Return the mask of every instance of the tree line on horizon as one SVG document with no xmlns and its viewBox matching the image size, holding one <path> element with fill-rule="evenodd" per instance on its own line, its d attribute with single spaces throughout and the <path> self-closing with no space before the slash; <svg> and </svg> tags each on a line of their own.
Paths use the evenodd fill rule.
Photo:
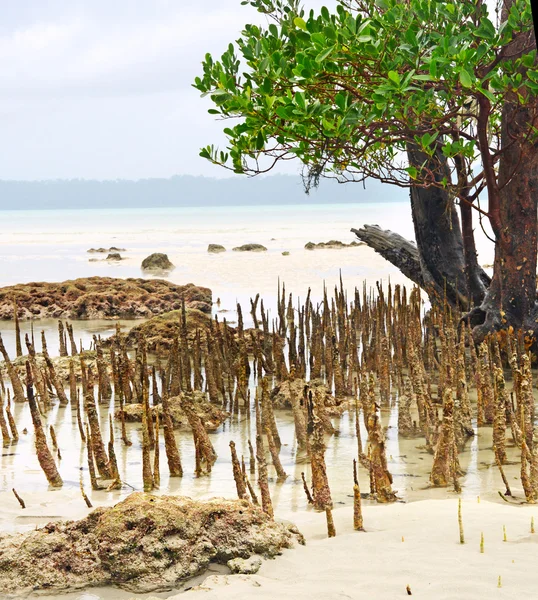
<svg viewBox="0 0 538 600">
<path fill-rule="evenodd" d="M 201 176 L 179 175 L 167 179 L 157 178 L 135 180 L 87 180 L 81 179 L 30 181 L 18 181 L 0 180 L 0 210 L 44 209 L 111 208 L 139 208 L 206 206 L 306 204 L 407 201 L 408 194 L 373 181 L 364 187 L 353 189 L 329 181 L 307 196 L 298 177 L 290 175 L 274 175 L 263 178 L 246 178 L 236 177 L 219 179 Z"/>
</svg>

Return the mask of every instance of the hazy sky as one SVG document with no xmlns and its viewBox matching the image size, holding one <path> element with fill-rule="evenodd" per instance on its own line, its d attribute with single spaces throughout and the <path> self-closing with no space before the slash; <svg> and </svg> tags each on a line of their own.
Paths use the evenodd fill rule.
<svg viewBox="0 0 538 600">
<path fill-rule="evenodd" d="M 220 176 L 228 173 L 198 157 L 199 146 L 224 140 L 219 132 L 223 125 L 207 114 L 209 100 L 202 100 L 190 83 L 201 71 L 200 63 L 206 51 L 219 55 L 247 22 L 264 22 L 265 17 L 235 0 L 0 0 L 2 15 L 0 26 L 0 179 L 96 178 L 100 179 L 166 177 L 176 174 L 200 174 Z M 307 6 L 334 6 L 336 0 L 307 0 Z"/>
</svg>

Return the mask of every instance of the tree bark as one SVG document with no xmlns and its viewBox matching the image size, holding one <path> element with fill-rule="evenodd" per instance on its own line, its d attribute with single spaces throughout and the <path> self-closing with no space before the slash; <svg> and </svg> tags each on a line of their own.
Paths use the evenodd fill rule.
<svg viewBox="0 0 538 600">
<path fill-rule="evenodd" d="M 472 334 L 477 342 L 483 340 L 488 333 L 512 326 L 515 330 L 524 329 L 530 337 L 537 338 L 538 326 L 537 319 L 536 289 L 538 206 L 538 149 L 530 142 L 513 143 L 514 139 L 522 139 L 530 124 L 538 119 L 538 102 L 528 108 L 521 108 L 509 103 L 503 109 L 502 145 L 507 147 L 502 156 L 499 167 L 499 214 L 501 228 L 496 242 L 493 279 L 481 306 L 469 314 L 471 324 L 475 326 Z"/>
<path fill-rule="evenodd" d="M 490 333 L 511 327 L 515 330 L 524 330 L 529 345 L 536 346 L 538 337 L 538 310 L 536 290 L 538 211 L 538 146 L 534 143 L 535 135 L 532 130 L 538 126 L 538 97 L 534 96 L 522 107 L 516 97 L 508 97 L 503 108 L 501 126 L 501 152 L 497 188 L 489 193 L 489 211 L 496 240 L 493 279 L 481 306 L 469 314 L 468 318 L 474 327 L 473 336 L 479 343 Z M 533 30 L 520 34 L 510 46 L 510 55 L 515 54 L 529 45 L 529 36 L 536 47 Z M 507 2 L 503 10 L 503 21 L 507 17 L 511 2 Z"/>
<path fill-rule="evenodd" d="M 420 261 L 419 253 L 415 244 L 407 240 L 400 235 L 389 230 L 383 230 L 377 225 L 365 225 L 360 229 L 351 228 L 351 232 L 355 233 L 358 238 L 372 248 L 384 258 L 395 266 L 407 277 L 419 286 L 423 288 L 425 287 Z"/>
<path fill-rule="evenodd" d="M 483 300 L 486 289 L 484 282 L 489 279 L 478 265 L 472 225 L 472 217 L 468 212 L 469 205 L 462 207 L 462 220 L 464 224 L 464 237 L 461 229 L 453 198 L 442 188 L 413 186 L 410 193 L 412 212 L 416 240 L 426 290 L 431 300 L 446 298 L 451 305 L 467 309 Z M 439 148 L 432 159 L 411 144 L 408 149 L 409 164 L 420 170 L 427 169 L 435 174 L 435 179 L 440 183 L 445 176 L 449 181 L 450 175 L 445 158 Z"/>
<path fill-rule="evenodd" d="M 366 225 L 360 229 L 351 229 L 358 237 L 401 271 L 408 278 L 427 292 L 431 301 L 438 301 L 446 298 L 450 305 L 464 309 L 469 309 L 474 305 L 479 305 L 483 300 L 490 278 L 478 264 L 472 221 L 472 206 L 461 203 L 463 234 L 453 200 L 445 191 L 439 188 L 424 188 L 416 186 L 411 188 L 411 205 L 416 241 L 416 245 L 396 233 L 386 230 L 382 230 L 376 225 Z M 443 172 L 444 159 L 440 153 L 434 160 L 430 159 L 423 153 L 411 148 L 408 153 L 410 163 L 419 167 L 430 160 L 430 170 L 439 172 L 439 178 Z"/>
</svg>

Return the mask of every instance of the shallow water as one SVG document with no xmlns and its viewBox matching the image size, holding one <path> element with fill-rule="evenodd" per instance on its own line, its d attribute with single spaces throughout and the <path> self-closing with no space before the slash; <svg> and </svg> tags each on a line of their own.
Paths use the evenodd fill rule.
<svg viewBox="0 0 538 600">
<path fill-rule="evenodd" d="M 134 326 L 143 322 L 144 320 L 96 320 L 68 320 L 73 328 L 74 338 L 79 349 L 89 350 L 92 344 L 94 335 L 103 339 L 115 334 L 118 323 L 122 333 L 126 333 Z M 26 354 L 26 348 L 24 342 L 26 333 L 31 340 L 33 330 L 36 352 L 41 350 L 41 331 L 45 332 L 49 354 L 54 357 L 59 355 L 58 321 L 54 319 L 42 319 L 33 322 L 29 321 L 20 321 L 20 327 L 22 339 L 23 353 Z M 15 325 L 13 321 L 0 321 L 0 331 L 4 344 L 9 355 L 13 359 L 16 354 Z"/>
<path fill-rule="evenodd" d="M 43 421 L 54 426 L 63 458 L 58 463 L 65 484 L 61 490 L 49 489 L 35 457 L 29 408 L 27 404 L 14 406 L 14 414 L 20 433 L 25 426 L 30 433 L 22 435 L 18 443 L 3 448 L 0 463 L 0 499 L 7 510 L 0 513 L 0 529 L 5 532 L 26 531 L 60 518 L 81 518 L 87 511 L 78 490 L 81 471 L 86 491 L 94 506 L 112 505 L 135 490 L 142 490 L 141 441 L 141 424 L 127 424 L 128 437 L 134 443 L 129 449 L 121 443 L 119 427 L 115 427 L 116 451 L 120 471 L 124 485 L 121 491 L 91 491 L 85 453 L 79 438 L 75 412 L 71 407 L 54 407 Z M 198 478 L 194 476 L 194 448 L 191 432 L 181 428 L 176 434 L 180 448 L 185 475 L 181 478 L 168 478 L 164 445 L 161 438 L 161 487 L 157 493 L 179 494 L 201 499 L 215 496 L 236 497 L 229 448 L 230 439 L 236 442 L 238 453 L 245 455 L 248 470 L 248 439 L 254 439 L 254 414 L 235 416 L 209 436 L 219 456 L 211 474 Z M 456 497 L 452 489 L 430 488 L 428 482 L 433 456 L 423 449 L 423 438 L 405 439 L 397 436 L 397 409 L 393 406 L 382 409 L 382 420 L 387 429 L 387 453 L 389 469 L 393 475 L 395 488 L 401 501 Z M 271 496 L 277 517 L 293 521 L 295 511 L 310 511 L 314 518 L 324 519 L 324 515 L 315 513 L 308 505 L 302 488 L 301 471 L 310 479 L 310 470 L 304 454 L 298 451 L 295 442 L 293 418 L 289 410 L 277 410 L 276 416 L 283 445 L 279 456 L 288 477 L 284 483 L 276 483 L 273 467 L 269 466 Z M 477 498 L 502 502 L 496 491 L 504 489 L 491 452 L 491 428 L 482 428 L 460 455 L 461 466 L 466 472 L 461 481 L 463 498 Z M 338 430 L 338 435 L 327 437 L 326 463 L 330 486 L 335 507 L 352 504 L 352 463 L 357 454 L 354 413 L 350 412 L 332 421 Z M 50 598 L 56 600 L 108 600 L 147 597 L 104 587 Z M 518 448 L 508 448 L 508 455 L 515 463 L 504 468 L 517 495 L 519 486 Z M 114 409 L 112 401 L 99 407 L 104 440 L 108 441 L 107 416 Z M 27 509 L 22 512 L 9 492 L 14 487 L 27 503 Z M 359 474 L 361 490 L 367 493 L 369 484 L 366 472 L 360 467 Z M 361 414 L 361 434 L 363 440 L 367 440 Z M 173 594 L 172 590 L 156 596 L 163 597 Z M 194 584 L 192 580 L 184 584 L 188 587 Z M 250 478 L 256 489 L 255 477 Z"/>
<path fill-rule="evenodd" d="M 350 299 L 355 287 L 372 286 L 379 280 L 408 283 L 401 273 L 367 247 L 332 250 L 306 251 L 303 244 L 337 239 L 350 243 L 355 237 L 348 230 L 371 222 L 413 238 L 409 204 L 375 204 L 269 207 L 236 207 L 180 209 L 85 211 L 2 211 L 3 233 L 0 242 L 0 286 L 37 280 L 54 281 L 94 275 L 140 277 L 140 261 L 151 252 L 165 251 L 177 267 L 167 279 L 180 283 L 190 282 L 212 288 L 215 302 L 220 297 L 219 317 L 234 321 L 236 300 L 242 303 L 246 326 L 250 325 L 249 299 L 259 292 L 274 316 L 278 280 L 285 282 L 287 291 L 304 299 L 310 286 L 314 302 L 322 297 L 324 284 L 330 289 L 342 278 Z M 55 428 L 62 456 L 59 466 L 65 484 L 61 490 L 49 489 L 35 456 L 31 421 L 28 405 L 14 405 L 13 410 L 21 436 L 19 442 L 2 449 L 0 460 L 0 501 L 5 510 L 0 511 L 0 531 L 24 531 L 58 518 L 81 518 L 87 511 L 78 490 L 81 468 L 86 491 L 95 506 L 113 504 L 142 485 L 140 424 L 126 424 L 133 447 L 125 448 L 115 427 L 116 453 L 124 487 L 119 492 L 91 491 L 74 408 L 55 406 L 43 420 Z M 194 477 L 194 447 L 189 429 L 177 432 L 185 474 L 183 478 L 168 478 L 165 451 L 161 442 L 161 493 L 183 494 L 196 498 L 236 495 L 231 466 L 229 443 L 232 439 L 248 462 L 248 438 L 253 439 L 254 418 L 249 412 L 235 416 L 210 435 L 219 457 L 210 476 Z M 454 497 L 450 490 L 427 488 L 432 456 L 422 449 L 423 439 L 401 439 L 396 434 L 397 411 L 395 406 L 382 409 L 382 421 L 387 428 L 387 454 L 396 489 L 402 501 Z M 271 493 L 277 516 L 292 520 L 297 511 L 310 511 L 302 488 L 301 471 L 309 475 L 309 466 L 295 444 L 292 411 L 275 411 L 283 446 L 279 457 L 288 476 L 284 483 L 275 482 L 273 467 L 269 467 Z M 327 439 L 326 460 L 329 480 L 335 506 L 352 503 L 352 463 L 357 454 L 353 411 L 333 420 L 340 433 Z M 504 490 L 491 453 L 491 429 L 482 428 L 459 457 L 466 474 L 461 480 L 463 497 L 480 496 L 501 502 L 496 490 Z M 104 337 L 114 332 L 116 321 L 74 321 L 75 337 L 88 349 L 94 333 Z M 263 243 L 269 250 L 265 253 L 237 253 L 209 255 L 206 250 L 210 242 L 232 247 L 249 242 Z M 88 247 L 127 247 L 126 260 L 119 263 L 91 262 Z M 59 596 L 69 600 L 129 599 L 133 594 L 106 588 Z M 36 346 L 40 348 L 39 332 L 45 329 L 51 355 L 58 355 L 56 320 L 35 322 Z M 14 323 L 1 322 L 0 329 L 10 355 L 15 355 Z M 108 440 L 108 415 L 115 409 L 112 402 L 99 406 L 105 444 Z M 481 262 L 491 262 L 491 247 L 478 235 Z M 11 493 L 14 487 L 27 502 L 27 509 L 22 512 Z M 507 477 L 517 485 L 518 466 L 507 466 Z M 368 479 L 363 469 L 359 472 L 362 492 L 368 492 Z M 124 332 L 137 322 L 121 321 Z M 30 332 L 30 323 L 20 323 L 23 333 Z M 363 442 L 367 435 L 361 422 Z"/>
<path fill-rule="evenodd" d="M 377 203 L 373 197 L 371 203 L 351 204 L 228 207 L 38 211 L 0 211 L 3 226 L 0 241 L 0 286 L 32 281 L 56 281 L 89 276 L 139 277 L 143 275 L 140 269 L 141 260 L 152 252 L 166 252 L 176 267 L 166 279 L 179 283 L 191 282 L 213 289 L 215 299 L 221 298 L 224 309 L 234 308 L 236 300 L 247 306 L 249 298 L 260 292 L 268 309 L 274 306 L 278 280 L 286 282 L 287 290 L 304 299 L 310 286 L 315 299 L 321 297 L 324 283 L 330 290 L 338 281 L 341 272 L 348 293 L 352 294 L 355 286 L 374 286 L 376 281 L 390 279 L 395 283 L 409 283 L 397 269 L 366 247 L 332 250 L 306 251 L 303 246 L 309 241 L 318 242 L 336 239 L 348 243 L 356 239 L 349 229 L 371 223 L 395 231 L 409 239 L 414 237 L 409 203 Z M 102 260 L 107 255 L 87 254 L 88 248 L 111 247 L 127 248 L 120 263 L 108 263 Z M 492 263 L 493 247 L 477 227 L 476 236 L 480 262 Z M 233 253 L 232 248 L 250 242 L 261 243 L 269 249 L 266 253 Z M 207 254 L 208 243 L 223 244 L 228 251 L 222 254 Z M 290 251 L 290 256 L 282 256 L 282 251 Z"/>
</svg>

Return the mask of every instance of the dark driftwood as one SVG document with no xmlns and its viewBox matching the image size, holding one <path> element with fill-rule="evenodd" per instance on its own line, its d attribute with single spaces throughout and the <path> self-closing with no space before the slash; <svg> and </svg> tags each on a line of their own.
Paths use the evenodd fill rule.
<svg viewBox="0 0 538 600">
<path fill-rule="evenodd" d="M 407 277 L 412 281 L 421 287 L 425 286 L 424 280 L 421 268 L 419 254 L 415 244 L 396 233 L 389 230 L 383 230 L 377 225 L 365 225 L 359 229 L 350 229 L 360 240 L 364 242 L 396 267 Z"/>
</svg>

